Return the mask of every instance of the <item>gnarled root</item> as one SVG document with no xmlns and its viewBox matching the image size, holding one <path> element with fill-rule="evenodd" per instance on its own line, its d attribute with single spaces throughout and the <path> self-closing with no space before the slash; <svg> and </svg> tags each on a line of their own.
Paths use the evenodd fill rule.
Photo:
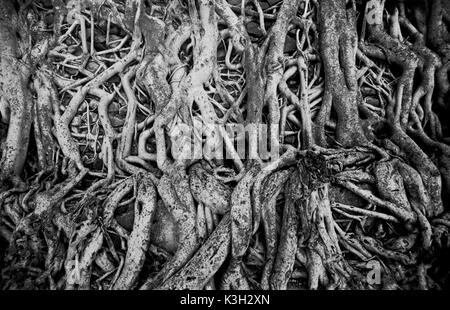
<svg viewBox="0 0 450 310">
<path fill-rule="evenodd" d="M 232 289 L 249 289 L 249 285 L 241 267 L 243 257 L 249 245 L 252 229 L 252 212 L 250 196 L 251 186 L 254 178 L 260 169 L 260 164 L 254 161 L 244 176 L 233 191 L 231 198 L 231 259 L 228 267 L 222 280 L 221 285 L 223 289 L 231 288 Z"/>
<path fill-rule="evenodd" d="M 346 147 L 366 144 L 367 140 L 363 133 L 358 115 L 357 104 L 357 87 L 354 62 L 356 56 L 354 47 L 357 41 L 355 20 L 351 17 L 354 13 L 352 8 L 346 9 L 345 1 L 337 0 L 326 0 L 320 1 L 319 10 L 319 19 L 320 27 L 319 36 L 322 58 L 324 62 L 325 78 L 325 91 L 322 106 L 315 122 L 315 135 L 316 143 L 324 146 L 328 144 L 325 135 L 325 126 L 329 119 L 332 106 L 337 114 L 337 119 L 336 140 L 342 145 Z"/>
<path fill-rule="evenodd" d="M 293 168 L 280 171 L 271 174 L 266 180 L 260 195 L 265 196 L 260 200 L 262 201 L 261 216 L 264 230 L 266 249 L 265 264 L 261 281 L 261 289 L 269 289 L 269 282 L 276 256 L 278 243 L 276 221 L 276 203 L 279 195 L 293 170 Z M 284 211 L 287 215 L 283 217 L 283 229 L 288 231 L 290 226 L 296 226 L 288 223 L 284 224 L 284 221 L 290 221 L 290 213 L 296 214 L 290 209 L 286 206 Z"/>
<path fill-rule="evenodd" d="M 211 235 L 191 259 L 184 267 L 165 282 L 158 288 L 163 289 L 175 289 L 186 290 L 184 289 L 198 290 L 202 289 L 215 274 L 224 262 L 229 253 L 231 237 L 230 238 L 231 219 L 230 214 L 228 213 L 223 216 L 220 223 Z"/>
<path fill-rule="evenodd" d="M 128 248 L 123 268 L 118 278 L 113 287 L 113 289 L 131 289 L 135 284 L 145 260 L 145 254 L 148 248 L 150 240 L 150 230 L 156 206 L 156 190 L 150 178 L 143 175 L 138 175 L 135 182 L 138 184 L 137 195 L 135 203 L 135 213 L 133 229 L 128 239 Z"/>
<path fill-rule="evenodd" d="M 166 174 L 159 180 L 158 191 L 168 209 L 175 219 L 179 233 L 178 241 L 179 245 L 175 254 L 154 277 L 150 277 L 142 286 L 141 289 L 151 289 L 159 287 L 165 281 L 181 268 L 192 256 L 197 249 L 199 245 L 196 227 L 196 211 L 192 197 L 189 188 L 189 181 L 184 172 L 174 171 L 172 177 Z"/>
<path fill-rule="evenodd" d="M 321 286 L 329 288 L 342 288 L 349 284 L 351 272 L 343 257 L 340 249 L 335 231 L 334 222 L 330 207 L 328 191 L 327 172 L 324 168 L 324 162 L 319 159 L 316 162 L 312 161 L 307 156 L 299 162 L 297 170 L 290 180 L 290 195 L 287 199 L 297 207 L 299 222 L 298 242 L 300 247 L 305 250 L 307 259 L 308 285 L 309 289 L 317 289 Z M 296 250 L 294 246 L 293 250 L 288 257 L 295 255 Z M 316 171 L 315 175 L 312 171 Z"/>
<path fill-rule="evenodd" d="M 0 59 L 0 96 L 2 101 L 7 104 L 9 111 L 9 122 L 8 131 L 0 162 L 0 188 L 7 184 L 8 179 L 15 185 L 19 184 L 28 149 L 29 137 L 32 120 L 32 97 L 27 84 L 31 74 L 29 61 L 20 60 L 18 47 L 19 41 L 16 35 L 19 19 L 16 13 L 12 2 L 4 0 L 0 4 L 1 8 L 0 27 L 0 40 L 2 43 L 0 49 L 1 58 Z"/>
</svg>

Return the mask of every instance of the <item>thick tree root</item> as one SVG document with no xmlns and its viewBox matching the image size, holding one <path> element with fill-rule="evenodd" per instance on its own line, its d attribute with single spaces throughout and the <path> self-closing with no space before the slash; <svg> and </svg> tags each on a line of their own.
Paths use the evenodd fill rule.
<svg viewBox="0 0 450 310">
<path fill-rule="evenodd" d="M 191 259 L 182 269 L 161 285 L 159 289 L 175 289 L 186 290 L 184 289 L 198 290 L 202 289 L 218 270 L 224 262 L 229 252 L 231 238 L 230 237 L 230 214 L 225 214 L 220 223 L 211 235 L 207 240 Z"/>
<path fill-rule="evenodd" d="M 150 240 L 150 229 L 156 207 L 156 190 L 150 179 L 144 175 L 139 175 L 136 181 L 138 184 L 137 195 L 135 203 L 135 212 L 133 229 L 128 239 L 128 248 L 123 268 L 119 277 L 115 283 L 112 289 L 130 289 L 134 286 L 145 259 L 145 254 L 148 248 Z"/>
</svg>

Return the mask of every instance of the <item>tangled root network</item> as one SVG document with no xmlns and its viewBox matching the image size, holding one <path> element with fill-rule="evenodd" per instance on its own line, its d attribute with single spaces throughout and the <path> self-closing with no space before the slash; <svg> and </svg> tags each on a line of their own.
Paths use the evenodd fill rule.
<svg viewBox="0 0 450 310">
<path fill-rule="evenodd" d="M 450 284 L 450 211 L 450 2 L 446 0 L 9 0 L 0 0 L 0 288 L 5 289 L 231 289 L 235 290 L 336 289 L 448 289 Z"/>
</svg>

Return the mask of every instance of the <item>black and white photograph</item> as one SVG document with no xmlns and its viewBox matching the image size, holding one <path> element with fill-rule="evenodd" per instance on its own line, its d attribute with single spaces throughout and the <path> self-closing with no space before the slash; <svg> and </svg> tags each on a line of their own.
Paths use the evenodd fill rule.
<svg viewBox="0 0 450 310">
<path fill-rule="evenodd" d="M 450 283 L 450 0 L 0 0 L 0 291 L 104 291 L 166 291 L 151 296 L 179 305 L 194 305 L 213 309 L 219 305 L 277 305 L 284 291 L 294 298 L 318 291 L 447 291 Z"/>
</svg>

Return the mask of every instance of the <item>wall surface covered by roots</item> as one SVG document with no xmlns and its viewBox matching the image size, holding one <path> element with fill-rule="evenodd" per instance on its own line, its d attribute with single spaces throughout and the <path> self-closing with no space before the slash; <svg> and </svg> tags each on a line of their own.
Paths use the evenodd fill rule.
<svg viewBox="0 0 450 310">
<path fill-rule="evenodd" d="M 23 0 L 0 0 L 0 289 L 207 289 L 257 290 L 314 289 L 448 289 L 450 285 L 450 29 L 450 0 Z"/>
</svg>

